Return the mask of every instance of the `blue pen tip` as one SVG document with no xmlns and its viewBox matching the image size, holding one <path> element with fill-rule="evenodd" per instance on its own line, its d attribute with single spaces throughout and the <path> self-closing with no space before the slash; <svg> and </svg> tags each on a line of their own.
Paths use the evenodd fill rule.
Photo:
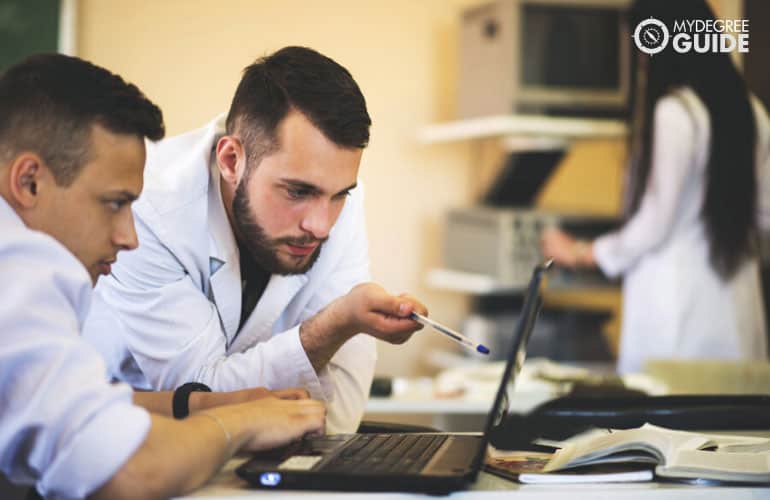
<svg viewBox="0 0 770 500">
<path fill-rule="evenodd" d="M 478 345 L 476 349 L 478 352 L 483 354 L 488 355 L 490 352 L 488 348 L 486 346 L 482 345 Z"/>
</svg>

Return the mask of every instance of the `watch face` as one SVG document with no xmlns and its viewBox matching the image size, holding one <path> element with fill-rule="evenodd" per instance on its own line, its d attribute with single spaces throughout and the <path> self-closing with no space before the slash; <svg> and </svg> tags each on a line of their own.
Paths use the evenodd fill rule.
<svg viewBox="0 0 770 500">
<path fill-rule="evenodd" d="M 637 48 L 643 52 L 650 55 L 656 54 L 662 51 L 668 43 L 669 37 L 669 33 L 667 28 L 663 22 L 654 18 L 650 18 L 640 22 L 635 29 L 633 37 Z"/>
</svg>

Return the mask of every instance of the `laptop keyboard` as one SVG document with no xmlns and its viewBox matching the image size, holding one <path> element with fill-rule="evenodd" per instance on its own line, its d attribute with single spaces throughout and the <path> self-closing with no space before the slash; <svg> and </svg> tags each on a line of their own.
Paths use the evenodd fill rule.
<svg viewBox="0 0 770 500">
<path fill-rule="evenodd" d="M 407 474 L 420 472 L 447 438 L 447 435 L 405 434 L 363 434 L 354 439 L 333 459 L 321 469 L 326 472 L 350 473 L 360 471 L 368 473 L 400 473 Z"/>
</svg>

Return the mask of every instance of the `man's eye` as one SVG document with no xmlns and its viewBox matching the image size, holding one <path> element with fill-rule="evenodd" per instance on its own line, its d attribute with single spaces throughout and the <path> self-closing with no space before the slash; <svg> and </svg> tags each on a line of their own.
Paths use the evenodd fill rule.
<svg viewBox="0 0 770 500">
<path fill-rule="evenodd" d="M 310 191 L 302 188 L 298 189 L 288 188 L 287 192 L 290 198 L 295 199 L 300 199 L 306 197 L 310 194 Z"/>
<path fill-rule="evenodd" d="M 349 191 L 345 191 L 341 193 L 340 193 L 334 197 L 340 200 L 344 200 L 347 197 L 351 195 L 351 192 Z"/>
<path fill-rule="evenodd" d="M 117 212 L 121 210 L 126 204 L 127 202 L 123 200 L 109 200 L 105 202 L 107 203 L 106 204 L 111 211 Z"/>
</svg>

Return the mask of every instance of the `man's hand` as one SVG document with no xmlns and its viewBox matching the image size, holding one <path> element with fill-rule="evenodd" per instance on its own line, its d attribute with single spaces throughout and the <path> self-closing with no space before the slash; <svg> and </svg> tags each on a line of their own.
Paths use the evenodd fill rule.
<svg viewBox="0 0 770 500">
<path fill-rule="evenodd" d="M 300 326 L 300 339 L 309 359 L 318 372 L 344 343 L 356 334 L 364 333 L 393 344 L 400 344 L 406 342 L 414 332 L 422 328 L 421 324 L 408 318 L 413 311 L 427 316 L 427 309 L 421 302 L 406 294 L 395 296 L 388 293 L 379 285 L 372 283 L 364 283 L 356 286 L 347 294 L 334 301 L 326 308 Z"/>
<path fill-rule="evenodd" d="M 240 449 L 248 451 L 259 451 L 285 445 L 300 439 L 306 435 L 323 436 L 325 429 L 326 408 L 319 401 L 308 399 L 288 400 L 269 397 L 256 402 L 245 403 L 236 407 L 241 412 L 242 422 L 246 424 L 248 436 Z"/>
<path fill-rule="evenodd" d="M 320 402 L 309 399 L 288 400 L 269 396 L 238 404 L 218 407 L 195 413 L 184 419 L 178 420 L 153 414 L 149 433 L 139 448 L 115 474 L 89 497 L 99 499 L 132 498 L 167 498 L 185 493 L 200 486 L 238 450 L 259 451 L 288 444 L 307 435 L 323 435 L 326 415 L 324 406 Z M 262 391 L 252 391 L 255 396 Z"/>
<path fill-rule="evenodd" d="M 300 388 L 294 388 L 272 391 L 261 387 L 249 389 L 229 392 L 194 392 L 190 393 L 189 406 L 191 413 L 197 411 L 220 406 L 238 404 L 270 397 L 279 399 L 292 400 L 307 399 L 310 397 L 307 390 Z"/>
<path fill-rule="evenodd" d="M 357 333 L 365 333 L 393 344 L 401 344 L 407 341 L 415 331 L 421 329 L 423 325 L 409 318 L 410 314 L 414 311 L 427 316 L 427 308 L 421 303 L 412 297 L 406 294 L 395 296 L 389 294 L 379 285 L 372 283 L 365 283 L 355 287 L 345 296 L 338 300 L 337 307 L 341 307 L 344 319 L 344 326 L 340 329 L 352 332 L 351 336 Z"/>
</svg>

